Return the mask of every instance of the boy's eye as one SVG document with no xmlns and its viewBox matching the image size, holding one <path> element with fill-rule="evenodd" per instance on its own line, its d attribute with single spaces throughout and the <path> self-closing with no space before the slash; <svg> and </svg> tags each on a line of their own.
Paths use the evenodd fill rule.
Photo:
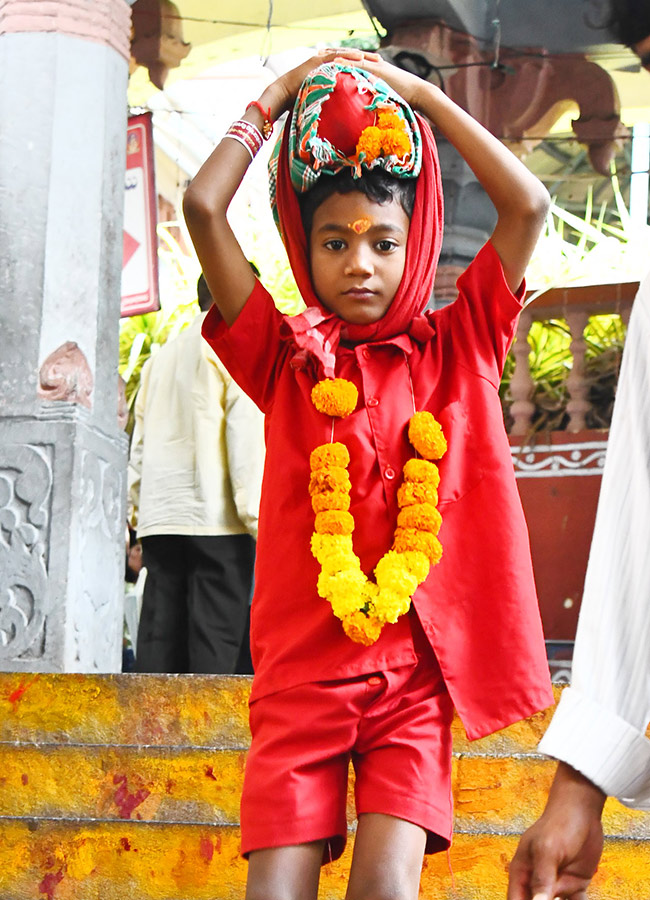
<svg viewBox="0 0 650 900">
<path fill-rule="evenodd" d="M 383 239 L 377 243 L 377 248 L 382 252 L 389 252 L 395 249 L 397 245 L 394 241 L 387 239 Z"/>
<path fill-rule="evenodd" d="M 344 241 L 341 239 L 331 239 L 325 242 L 324 246 L 328 249 L 336 251 L 343 249 L 345 245 Z"/>
</svg>

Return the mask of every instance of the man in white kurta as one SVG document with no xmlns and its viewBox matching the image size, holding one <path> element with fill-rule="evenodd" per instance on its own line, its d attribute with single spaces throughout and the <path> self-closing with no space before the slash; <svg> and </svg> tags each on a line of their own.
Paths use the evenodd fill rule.
<svg viewBox="0 0 650 900">
<path fill-rule="evenodd" d="M 235 673 L 247 631 L 264 456 L 263 415 L 236 383 L 201 336 L 204 311 L 178 337 L 168 343 L 145 365 L 135 408 L 135 424 L 129 462 L 129 500 L 147 571 L 136 651 L 136 670 L 142 672 Z M 205 281 L 199 280 L 200 307 L 206 311 L 212 303 Z"/>
</svg>

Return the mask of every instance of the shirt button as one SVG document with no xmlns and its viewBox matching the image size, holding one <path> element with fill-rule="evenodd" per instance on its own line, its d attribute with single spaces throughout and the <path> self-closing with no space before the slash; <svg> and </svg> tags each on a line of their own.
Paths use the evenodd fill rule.
<svg viewBox="0 0 650 900">
<path fill-rule="evenodd" d="M 385 470 L 384 474 L 386 478 L 391 480 L 395 478 L 396 474 L 395 470 L 391 467 L 387 467 Z"/>
<path fill-rule="evenodd" d="M 367 404 L 368 407 L 374 407 L 378 406 L 379 402 L 379 399 L 375 397 L 372 397 L 368 399 Z"/>
<path fill-rule="evenodd" d="M 380 685 L 382 683 L 382 679 L 381 676 L 379 676 L 373 675 L 368 678 L 368 684 L 374 686 Z"/>
<path fill-rule="evenodd" d="M 364 348 L 362 351 L 362 355 L 365 360 L 366 358 L 366 360 L 370 358 L 370 354 L 369 350 Z"/>
</svg>

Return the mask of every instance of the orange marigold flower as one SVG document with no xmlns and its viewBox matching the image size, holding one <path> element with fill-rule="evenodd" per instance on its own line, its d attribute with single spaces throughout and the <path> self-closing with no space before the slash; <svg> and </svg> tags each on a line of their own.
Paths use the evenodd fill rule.
<svg viewBox="0 0 650 900">
<path fill-rule="evenodd" d="M 312 509 L 316 514 L 327 510 L 349 510 L 350 504 L 350 498 L 349 494 L 343 491 L 334 490 L 314 494 L 311 498 Z"/>
<path fill-rule="evenodd" d="M 339 442 L 333 442 L 316 447 L 310 455 L 310 469 L 313 471 L 322 467 L 331 466 L 348 467 L 350 460 L 349 451 L 345 445 Z"/>
<path fill-rule="evenodd" d="M 438 564 L 442 556 L 442 545 L 436 536 L 428 532 L 420 531 L 415 529 L 398 527 L 395 532 L 394 547 L 398 552 L 411 551 L 419 551 L 427 555 L 432 565 Z"/>
<path fill-rule="evenodd" d="M 350 478 L 348 472 L 345 468 L 337 466 L 327 466 L 312 472 L 309 485 L 309 492 L 312 496 L 318 493 L 340 491 L 349 493 L 351 486 Z"/>
<path fill-rule="evenodd" d="M 382 150 L 382 132 L 378 127 L 373 125 L 365 128 L 361 133 L 358 140 L 356 148 L 356 154 L 358 158 L 363 153 L 365 162 L 369 163 L 380 157 Z"/>
<path fill-rule="evenodd" d="M 399 487 L 397 497 L 399 507 L 402 508 L 416 504 L 427 503 L 436 506 L 438 502 L 438 493 L 436 488 L 429 484 L 421 482 L 406 482 Z"/>
<path fill-rule="evenodd" d="M 410 141 L 407 135 L 402 131 L 395 129 L 390 129 L 384 133 L 382 139 L 382 149 L 385 155 L 393 155 L 401 159 L 410 153 L 411 147 Z"/>
<path fill-rule="evenodd" d="M 436 464 L 424 459 L 411 458 L 407 461 L 403 468 L 404 482 L 420 482 L 427 483 L 436 488 L 438 487 L 440 480 L 439 470 Z"/>
<path fill-rule="evenodd" d="M 327 534 L 351 534 L 354 530 L 354 520 L 351 514 L 347 511 L 329 510 L 318 513 L 315 517 L 315 522 L 314 527 L 316 533 Z"/>
<path fill-rule="evenodd" d="M 373 618 L 366 617 L 362 612 L 358 611 L 349 616 L 346 616 L 342 621 L 343 627 L 346 634 L 352 641 L 368 646 L 372 645 L 379 637 L 383 626 Z"/>
<path fill-rule="evenodd" d="M 312 403 L 318 411 L 329 416 L 345 417 L 355 410 L 358 400 L 358 390 L 353 383 L 345 379 L 337 378 L 321 380 L 313 388 L 311 394 Z"/>
<path fill-rule="evenodd" d="M 431 413 L 424 411 L 414 413 L 409 422 L 408 435 L 411 443 L 418 452 L 426 459 L 438 459 L 446 452 L 447 443 L 440 425 Z"/>
<path fill-rule="evenodd" d="M 436 507 L 428 503 L 410 505 L 401 509 L 398 515 L 397 523 L 398 527 L 411 528 L 433 533 L 437 535 L 442 523 L 442 517 Z"/>
<path fill-rule="evenodd" d="M 382 111 L 378 113 L 377 124 L 380 129 L 396 129 L 404 132 L 406 127 L 404 121 L 396 112 L 388 111 Z"/>
</svg>

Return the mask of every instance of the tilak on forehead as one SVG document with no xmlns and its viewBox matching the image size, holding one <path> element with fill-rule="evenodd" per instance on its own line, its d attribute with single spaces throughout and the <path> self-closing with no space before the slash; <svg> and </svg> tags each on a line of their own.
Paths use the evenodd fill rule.
<svg viewBox="0 0 650 900">
<path fill-rule="evenodd" d="M 362 216 L 354 221 L 355 222 L 348 223 L 348 228 L 358 234 L 362 234 L 368 231 L 373 225 L 372 219 L 366 216 Z"/>
</svg>

